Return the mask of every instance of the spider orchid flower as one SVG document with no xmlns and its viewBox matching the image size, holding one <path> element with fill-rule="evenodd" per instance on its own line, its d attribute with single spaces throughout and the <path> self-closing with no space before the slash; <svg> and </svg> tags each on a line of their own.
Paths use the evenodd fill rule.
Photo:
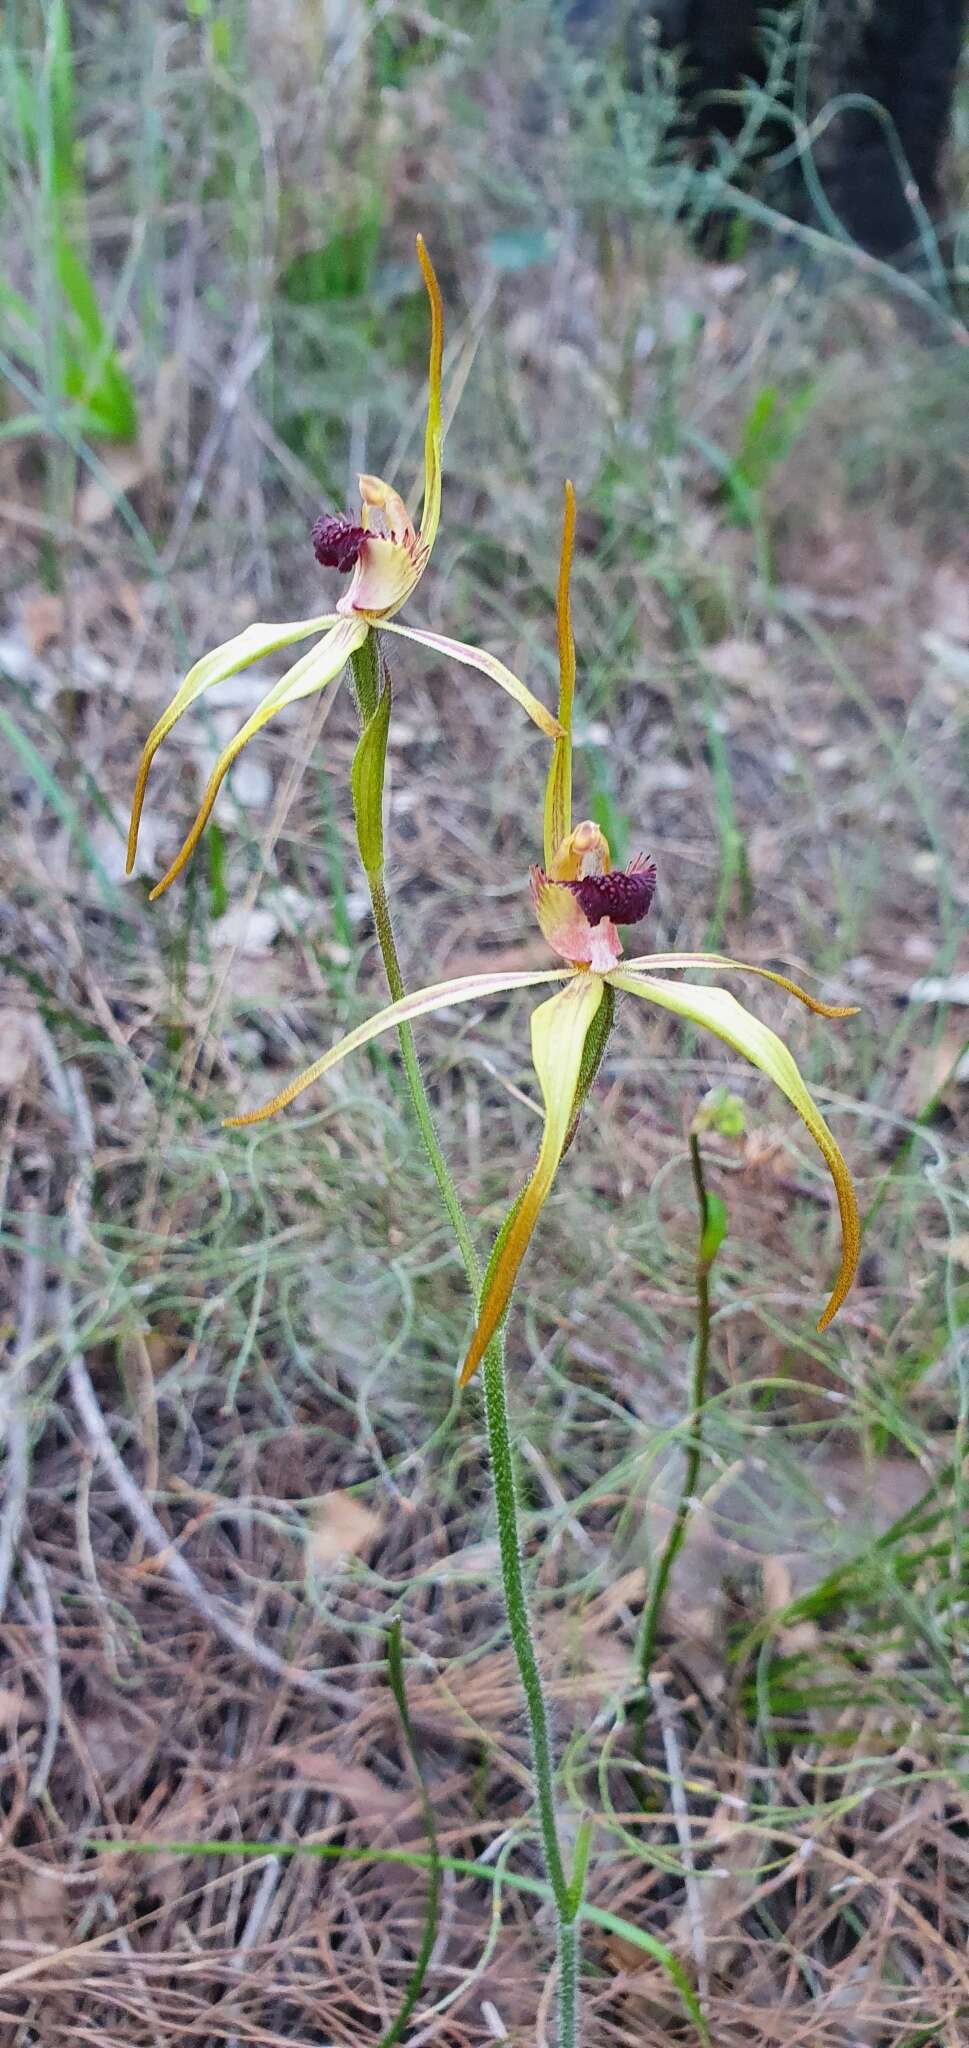
<svg viewBox="0 0 969 2048">
<path fill-rule="evenodd" d="M 408 601 L 424 574 L 439 527 L 442 484 L 442 413 L 443 308 L 438 281 L 422 237 L 417 237 L 417 253 L 430 305 L 431 322 L 422 514 L 418 528 L 398 491 L 377 476 L 359 477 L 361 504 L 359 522 L 324 513 L 313 526 L 312 539 L 317 562 L 351 578 L 334 611 L 292 623 L 253 624 L 197 661 L 146 740 L 137 774 L 128 841 L 127 873 L 133 869 L 147 781 L 155 754 L 182 714 L 210 689 L 263 657 L 315 635 L 316 643 L 272 687 L 217 760 L 195 820 L 174 862 L 151 892 L 151 901 L 163 893 L 183 870 L 201 838 L 224 778 L 246 744 L 280 711 L 334 682 L 372 630 L 389 631 L 486 674 L 519 704 L 549 739 L 561 737 L 561 724 L 505 664 L 482 649 L 421 628 L 397 623 L 396 615 Z"/>
<path fill-rule="evenodd" d="M 563 734 L 552 754 L 545 803 L 545 866 L 532 869 L 531 898 L 544 939 L 565 965 L 540 971 L 480 972 L 423 988 L 384 1008 L 339 1041 L 262 1107 L 226 1121 L 232 1128 L 255 1124 L 281 1111 L 352 1052 L 400 1024 L 440 1010 L 527 988 L 563 983 L 531 1016 L 531 1052 L 544 1103 L 545 1127 L 535 1168 L 500 1230 L 479 1301 L 477 1323 L 459 1375 L 462 1386 L 472 1377 L 504 1318 L 521 1263 L 575 1127 L 576 1116 L 605 1044 L 598 1013 L 617 991 L 670 1012 L 717 1037 L 771 1079 L 804 1121 L 831 1175 L 840 1212 L 842 1248 L 838 1275 L 817 1327 L 823 1331 L 844 1301 L 856 1271 L 860 1244 L 858 1209 L 847 1164 L 783 1040 L 721 987 L 669 980 L 668 975 L 692 968 L 751 974 L 783 988 L 816 1014 L 835 1020 L 856 1013 L 852 1007 L 827 1005 L 778 972 L 720 955 L 681 952 L 624 958 L 618 927 L 639 923 L 647 916 L 656 888 L 656 865 L 640 855 L 624 870 L 613 869 L 605 835 L 593 820 L 571 826 L 571 725 L 575 662 L 567 591 L 574 531 L 574 495 L 568 485 L 558 608 L 561 683 L 558 711 Z"/>
<path fill-rule="evenodd" d="M 723 988 L 673 982 L 667 974 L 693 967 L 754 974 L 787 990 L 816 1014 L 834 1019 L 854 1011 L 822 1002 L 779 973 L 717 955 L 678 953 L 623 959 L 617 926 L 645 917 L 657 883 L 654 864 L 641 858 L 620 872 L 610 868 L 608 846 L 597 824 L 580 824 L 556 855 L 557 876 L 534 869 L 531 894 L 546 940 L 568 965 L 542 971 L 479 972 L 421 989 L 384 1008 L 339 1041 L 264 1106 L 226 1121 L 232 1129 L 256 1124 L 280 1112 L 351 1053 L 403 1023 L 449 1007 L 543 985 L 564 984 L 531 1013 L 531 1053 L 545 1108 L 545 1128 L 536 1164 L 499 1237 L 480 1302 L 477 1324 L 461 1370 L 461 1385 L 470 1380 L 505 1315 L 519 1269 L 571 1135 L 591 1033 L 607 989 L 638 997 L 711 1032 L 770 1078 L 799 1113 L 819 1148 L 833 1180 L 841 1215 L 842 1253 L 838 1277 L 817 1327 L 826 1328 L 847 1295 L 857 1265 L 860 1237 L 857 1207 L 847 1166 L 785 1043 Z"/>
</svg>

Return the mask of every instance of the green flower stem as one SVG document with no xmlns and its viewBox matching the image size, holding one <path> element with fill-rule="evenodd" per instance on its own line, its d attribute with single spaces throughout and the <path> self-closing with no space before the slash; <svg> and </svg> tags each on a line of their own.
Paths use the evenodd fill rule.
<svg viewBox="0 0 969 2048">
<path fill-rule="evenodd" d="M 528 1611 L 518 1525 L 516 1491 L 505 1382 L 503 1336 L 497 1335 L 483 1362 L 484 1400 L 506 1614 L 526 1705 L 545 1868 L 556 1910 L 559 1975 L 558 2048 L 577 2048 L 578 1915 L 583 1901 L 570 1895 L 556 1824 L 553 1763 L 548 1716 Z M 465 1214 L 439 1142 L 410 1026 L 399 1026 L 399 1039 L 406 1078 L 421 1137 L 461 1254 L 473 1300 L 479 1302 L 483 1275 Z M 364 858 L 376 932 L 390 995 L 396 1002 L 406 994 L 383 874 L 382 848 L 379 860 Z M 351 658 L 351 670 L 363 728 L 375 718 L 380 700 L 381 657 L 374 632 Z M 379 817 L 383 783 L 383 761 L 377 780 L 367 795 L 372 814 L 361 830 L 361 812 L 355 789 L 355 810 L 361 854 L 380 842 Z"/>
<path fill-rule="evenodd" d="M 439 1141 L 421 1072 L 412 1027 L 403 1022 L 397 1030 L 409 1092 L 425 1150 L 458 1244 L 472 1296 L 477 1299 L 481 1279 L 480 1266 L 462 1206 Z M 383 876 L 383 862 L 375 865 L 364 859 L 375 929 L 390 996 L 396 1002 L 406 994 L 396 943 L 388 895 Z M 351 667 L 362 723 L 366 728 L 378 705 L 380 657 L 376 634 L 371 632 L 361 649 L 351 656 Z M 382 800 L 383 776 L 382 768 L 374 801 L 378 814 Z M 365 843 L 357 807 L 358 838 L 363 856 Z"/>
<path fill-rule="evenodd" d="M 578 2042 L 578 1989 L 579 1933 L 576 1918 L 565 1920 L 560 1915 L 558 1926 L 558 2027 L 560 2044 Z"/>
<path fill-rule="evenodd" d="M 400 1048 L 410 1095 L 425 1149 L 437 1182 L 443 1204 L 455 1234 L 473 1298 L 477 1297 L 480 1280 L 480 1266 L 462 1206 L 438 1139 L 418 1059 L 412 1028 L 407 1022 L 398 1027 Z M 386 888 L 382 876 L 370 875 L 368 879 L 375 927 L 389 991 L 395 1002 L 407 993 L 400 968 Z"/>
<path fill-rule="evenodd" d="M 497 1337 L 486 1354 L 483 1365 L 484 1397 L 496 1508 L 503 1583 L 510 1632 L 522 1683 L 530 1729 L 540 1825 L 546 1869 L 560 1922 L 560 1947 L 563 1926 L 574 1921 L 574 1910 L 564 1870 L 556 1825 L 551 1748 L 547 1711 L 528 1613 L 518 1529 L 515 1474 L 508 1419 L 502 1340 Z"/>
<path fill-rule="evenodd" d="M 380 651 L 376 633 L 371 630 L 361 648 L 350 655 L 350 663 L 352 678 L 362 725 L 366 725 L 376 712 L 380 687 Z"/>
<path fill-rule="evenodd" d="M 699 1230 L 696 1274 L 697 1296 L 696 1338 L 690 1398 L 690 1417 L 688 1451 L 675 1516 L 654 1578 L 643 1623 L 639 1660 L 641 1695 L 637 1711 L 640 1747 L 643 1741 L 659 1622 L 672 1569 L 683 1543 L 698 1480 L 702 1455 L 702 1430 L 710 1350 L 710 1272 L 715 1254 L 707 1250 L 711 1210 L 697 1133 L 689 1133 L 690 1160 L 699 1218 Z"/>
</svg>

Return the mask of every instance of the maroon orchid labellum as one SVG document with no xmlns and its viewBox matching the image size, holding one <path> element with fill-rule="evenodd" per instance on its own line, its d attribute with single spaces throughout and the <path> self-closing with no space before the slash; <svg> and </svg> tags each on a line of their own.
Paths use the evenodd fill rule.
<svg viewBox="0 0 969 2048">
<path fill-rule="evenodd" d="M 324 567 L 333 568 L 342 574 L 348 574 L 355 566 L 368 537 L 366 528 L 340 516 L 324 514 L 317 519 L 312 529 L 311 538 L 317 562 Z"/>
</svg>

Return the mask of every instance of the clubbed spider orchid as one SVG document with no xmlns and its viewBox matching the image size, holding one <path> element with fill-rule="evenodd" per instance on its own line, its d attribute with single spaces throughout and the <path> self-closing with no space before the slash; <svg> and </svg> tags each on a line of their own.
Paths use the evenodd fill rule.
<svg viewBox="0 0 969 2048">
<path fill-rule="evenodd" d="M 259 660 L 312 635 L 323 635 L 270 690 L 221 754 L 212 773 L 195 820 L 174 862 L 150 893 L 153 901 L 171 885 L 190 859 L 205 829 L 223 780 L 243 748 L 278 712 L 334 682 L 374 630 L 391 632 L 486 674 L 520 705 L 549 739 L 561 736 L 559 722 L 505 664 L 484 650 L 424 629 L 397 623 L 396 616 L 419 584 L 430 557 L 439 526 L 442 485 L 442 413 L 443 308 L 438 280 L 422 237 L 417 236 L 417 253 L 430 305 L 431 321 L 422 513 L 418 529 L 397 490 L 374 475 L 360 475 L 361 512 L 358 524 L 338 515 L 322 514 L 312 529 L 313 546 L 319 564 L 352 577 L 334 612 L 294 622 L 252 625 L 197 661 L 146 740 L 137 774 L 127 848 L 127 873 L 133 869 L 147 781 L 155 753 L 184 712 L 210 689 Z"/>
<path fill-rule="evenodd" d="M 848 1167 L 785 1042 L 721 987 L 670 981 L 665 975 L 693 967 L 751 974 L 780 986 L 818 1015 L 837 1019 L 856 1013 L 851 1007 L 826 1005 L 777 972 L 719 955 L 696 953 L 651 954 L 625 959 L 617 927 L 638 923 L 648 914 L 657 881 L 654 864 L 640 855 L 625 871 L 612 869 L 608 844 L 598 825 L 590 821 L 571 826 L 571 733 L 575 662 L 569 603 L 569 579 L 574 532 L 574 493 L 568 484 L 558 598 L 561 738 L 553 751 L 545 802 L 545 867 L 532 870 L 532 899 L 543 936 L 567 966 L 536 971 L 483 971 L 424 988 L 384 1008 L 339 1041 L 260 1109 L 226 1120 L 232 1128 L 256 1124 L 282 1110 L 353 1051 L 404 1022 L 463 1003 L 558 982 L 566 984 L 532 1012 L 531 1052 L 544 1103 L 545 1128 L 535 1168 L 499 1233 L 478 1306 L 478 1320 L 459 1375 L 462 1386 L 472 1377 L 505 1316 L 516 1278 L 605 1045 L 616 991 L 657 1006 L 713 1034 L 769 1077 L 802 1118 L 830 1171 L 840 1211 L 842 1246 L 840 1269 L 817 1328 L 824 1330 L 844 1301 L 856 1271 L 860 1241 L 858 1211 Z"/>
</svg>

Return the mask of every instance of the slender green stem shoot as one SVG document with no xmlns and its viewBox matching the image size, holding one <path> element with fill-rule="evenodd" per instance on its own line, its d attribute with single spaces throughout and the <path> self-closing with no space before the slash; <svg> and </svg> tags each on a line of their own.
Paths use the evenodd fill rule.
<svg viewBox="0 0 969 2048">
<path fill-rule="evenodd" d="M 641 1692 L 637 1709 L 639 1749 L 642 1748 L 659 1623 L 672 1569 L 683 1544 L 696 1489 L 702 1457 L 702 1431 L 710 1352 L 710 1273 L 717 1246 L 710 1250 L 711 1200 L 707 1190 L 699 1141 L 695 1130 L 689 1136 L 690 1161 L 699 1219 L 696 1277 L 697 1299 L 696 1334 L 691 1385 L 689 1433 L 686 1459 L 675 1515 L 653 1580 L 642 1627 L 639 1662 Z"/>
</svg>

